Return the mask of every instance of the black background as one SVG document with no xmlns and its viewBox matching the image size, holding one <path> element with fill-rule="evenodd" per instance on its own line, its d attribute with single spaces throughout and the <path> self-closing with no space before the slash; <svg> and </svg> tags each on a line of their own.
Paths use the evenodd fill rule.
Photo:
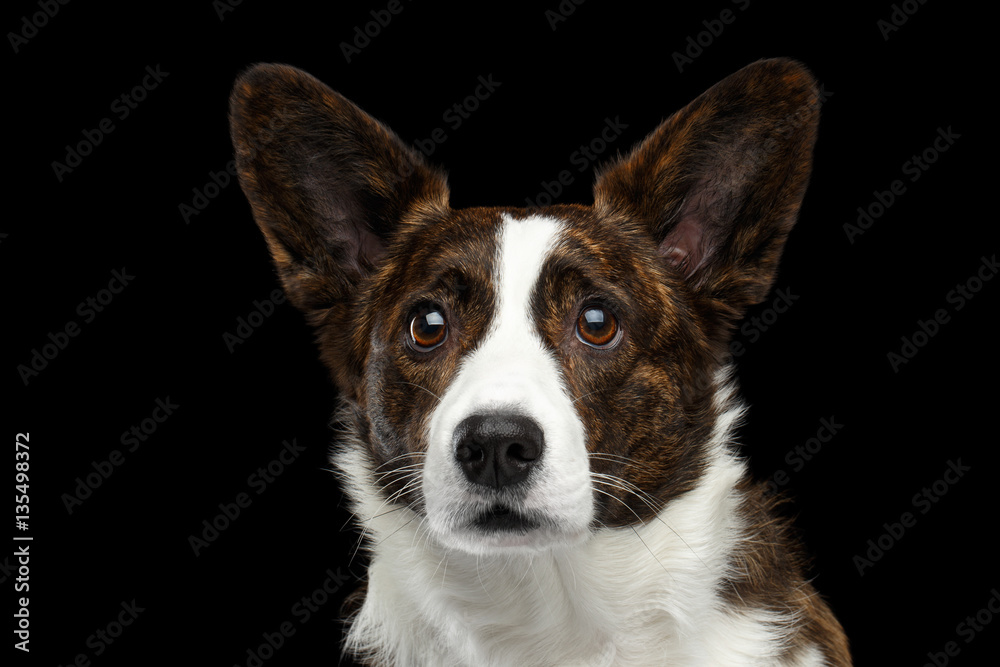
<svg viewBox="0 0 1000 667">
<path fill-rule="evenodd" d="M 175 664 L 240 665 L 285 621 L 296 630 L 264 664 L 333 664 L 339 651 L 338 607 L 361 568 L 336 482 L 325 468 L 334 396 L 301 316 L 284 303 L 230 353 L 223 338 L 278 286 L 266 249 L 238 185 L 229 183 L 186 221 L 181 211 L 232 158 L 226 114 L 228 93 L 238 71 L 257 61 L 289 62 L 316 75 L 413 142 L 442 127 L 449 136 L 430 157 L 449 170 L 453 205 L 522 204 L 568 168 L 575 176 L 558 201 L 590 202 L 592 174 L 576 172 L 569 156 L 616 118 L 628 126 L 602 157 L 625 150 L 706 87 L 757 58 L 789 55 L 809 65 L 830 96 L 825 102 L 812 182 L 775 283 L 799 298 L 769 326 L 756 331 L 738 362 L 743 394 L 752 407 L 741 437 L 758 478 L 786 469 L 799 527 L 815 560 L 816 585 L 830 601 L 851 638 L 857 664 L 923 665 L 955 641 L 954 665 L 986 664 L 997 652 L 1000 619 L 970 637 L 958 625 L 987 606 L 997 578 L 994 462 L 996 395 L 996 279 L 958 310 L 946 296 L 996 254 L 993 129 L 972 116 L 994 87 L 981 63 L 991 41 L 984 11 L 937 3 L 868 3 L 863 12 L 828 3 L 711 3 L 654 10 L 589 0 L 552 27 L 555 0 L 527 10 L 506 9 L 499 3 L 451 8 L 409 1 L 348 63 L 341 47 L 387 3 L 242 3 L 227 12 L 208 2 L 172 7 L 71 2 L 46 18 L 35 1 L 9 4 L 3 30 L 32 36 L 5 54 L 6 213 L 0 226 L 5 366 L 4 438 L 30 431 L 30 530 L 30 550 L 31 656 L 15 651 L 20 664 L 70 664 L 82 653 L 96 665 Z M 253 502 L 196 557 L 188 541 L 243 491 Z M 940 308 L 950 317 L 908 362 L 894 370 L 887 357 Z M 843 229 L 897 179 L 906 189 L 852 244 Z M 502 84 L 455 130 L 441 116 L 489 75 Z M 908 510 L 917 521 L 861 575 L 854 560 Z M 125 461 L 69 514 L 64 497 L 118 449 Z M 247 480 L 293 439 L 306 450 L 260 493 Z M 52 168 L 107 116 L 116 126 L 60 181 Z M 20 370 L 71 320 L 81 329 L 26 385 Z M 76 310 L 123 269 L 135 278 L 89 323 Z M 167 398 L 179 407 L 133 452 L 120 439 Z M 924 514 L 912 499 L 958 461 L 971 468 Z M 915 182 L 903 164 L 932 145 L 941 128 L 959 136 Z M 823 417 L 844 426 L 797 471 L 785 457 L 817 434 Z M 147 66 L 169 74 L 122 120 L 113 101 L 142 83 Z M 292 607 L 323 586 L 331 571 L 347 582 L 304 624 Z M 132 600 L 145 610 L 109 645 L 90 638 Z M 701 34 L 702 51 L 680 70 L 673 58 Z M 886 37 L 878 25 L 895 11 L 908 20 Z M 8 556 L 0 577 L 11 600 L 16 576 Z M 712 24 L 725 8 L 736 20 Z M 750 317 L 769 317 L 765 302 Z"/>
</svg>

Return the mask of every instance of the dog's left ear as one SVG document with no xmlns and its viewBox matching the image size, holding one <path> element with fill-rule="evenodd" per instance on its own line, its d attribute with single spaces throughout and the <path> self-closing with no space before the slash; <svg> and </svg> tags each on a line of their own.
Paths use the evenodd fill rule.
<svg viewBox="0 0 1000 667">
<path fill-rule="evenodd" d="M 731 327 L 751 304 L 762 302 L 773 282 L 778 259 L 796 219 L 810 173 L 820 105 L 814 78 L 803 66 L 785 58 L 756 62 L 725 78 L 665 121 L 630 154 L 600 173 L 595 188 L 595 209 L 606 215 L 625 215 L 644 224 L 656 241 L 659 253 L 675 267 L 724 327 Z"/>
<path fill-rule="evenodd" d="M 365 278 L 378 266 L 386 253 L 389 240 L 415 210 L 440 211 L 448 209 L 448 189 L 444 175 L 424 162 L 423 156 L 406 146 L 392 131 L 309 74 L 288 65 L 259 64 L 244 72 L 236 82 L 230 100 L 230 121 L 240 183 L 252 206 L 254 217 L 264 234 L 289 299 L 316 324 L 345 306 Z"/>
</svg>

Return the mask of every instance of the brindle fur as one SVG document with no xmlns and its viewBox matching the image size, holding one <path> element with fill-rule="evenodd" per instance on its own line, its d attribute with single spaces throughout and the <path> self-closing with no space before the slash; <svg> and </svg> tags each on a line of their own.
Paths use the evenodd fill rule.
<svg viewBox="0 0 1000 667">
<path fill-rule="evenodd" d="M 662 505 L 696 486 L 704 469 L 706 443 L 718 415 L 713 404 L 716 372 L 724 364 L 730 333 L 749 306 L 765 299 L 807 186 L 820 105 L 813 77 L 793 60 L 766 60 L 748 66 L 718 84 L 666 120 L 631 153 L 608 166 L 597 177 L 594 206 L 558 205 L 535 211 L 505 208 L 450 209 L 446 178 L 380 123 L 308 74 L 284 65 L 257 65 L 239 77 L 231 97 L 231 123 L 240 179 L 290 299 L 315 327 L 320 351 L 378 470 L 389 473 L 377 481 L 387 496 L 402 489 L 403 474 L 394 474 L 425 450 L 425 419 L 455 373 L 460 359 L 477 345 L 492 319 L 495 296 L 491 279 L 501 215 L 522 218 L 536 213 L 567 221 L 568 236 L 546 264 L 531 307 L 545 344 L 560 361 L 592 454 L 592 471 L 626 478 L 660 506 L 618 489 L 599 497 L 596 524 L 611 527 L 650 521 Z M 745 576 L 730 582 L 725 594 L 732 604 L 801 610 L 805 623 L 794 647 L 817 643 L 832 665 L 850 665 L 846 639 L 833 614 L 804 577 L 805 563 L 789 526 L 761 487 L 745 481 L 744 517 L 757 531 L 733 558 Z M 571 333 L 580 307 L 596 295 L 619 316 L 625 335 L 613 355 L 588 348 Z M 448 340 L 430 354 L 415 353 L 404 342 L 408 314 L 424 300 L 442 305 L 450 326 Z M 403 492 L 405 502 L 421 510 L 419 488 Z"/>
</svg>

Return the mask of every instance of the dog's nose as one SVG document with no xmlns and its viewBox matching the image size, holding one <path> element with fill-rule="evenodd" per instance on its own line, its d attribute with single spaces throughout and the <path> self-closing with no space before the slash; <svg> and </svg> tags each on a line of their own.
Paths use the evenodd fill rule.
<svg viewBox="0 0 1000 667">
<path fill-rule="evenodd" d="M 455 431 L 454 439 L 456 460 L 469 481 L 475 484 L 498 489 L 514 485 L 525 479 L 542 456 L 544 438 L 540 426 L 532 419 L 523 415 L 507 413 L 474 414 L 461 421 Z"/>
</svg>

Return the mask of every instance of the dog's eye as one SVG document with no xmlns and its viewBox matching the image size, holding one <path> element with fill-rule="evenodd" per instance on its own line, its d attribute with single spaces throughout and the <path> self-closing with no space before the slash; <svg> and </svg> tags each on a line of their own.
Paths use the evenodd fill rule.
<svg viewBox="0 0 1000 667">
<path fill-rule="evenodd" d="M 441 345 L 447 339 L 447 324 L 441 308 L 433 304 L 426 304 L 415 311 L 410 320 L 410 340 L 414 349 L 423 352 L 427 352 Z"/>
<path fill-rule="evenodd" d="M 583 343 L 596 348 L 608 348 L 617 342 L 620 330 L 615 315 L 609 310 L 600 306 L 592 305 L 584 308 L 577 321 L 577 336 Z"/>
</svg>

